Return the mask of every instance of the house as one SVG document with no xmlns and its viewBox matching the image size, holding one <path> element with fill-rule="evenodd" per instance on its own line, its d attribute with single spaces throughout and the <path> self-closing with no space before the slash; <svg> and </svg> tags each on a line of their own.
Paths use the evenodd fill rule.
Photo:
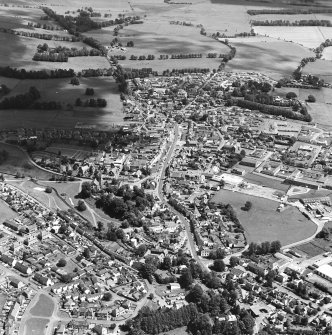
<svg viewBox="0 0 332 335">
<path fill-rule="evenodd" d="M 44 286 L 49 286 L 53 285 L 53 283 L 50 278 L 44 276 L 38 273 L 36 273 L 33 278 L 36 281 L 40 284 Z"/>
<path fill-rule="evenodd" d="M 29 275 L 32 273 L 32 269 L 31 268 L 26 266 L 21 263 L 17 262 L 14 266 L 14 268 L 22 273 L 22 274 Z"/>
<path fill-rule="evenodd" d="M 19 289 L 20 289 L 26 285 L 23 282 L 16 278 L 12 278 L 10 281 L 10 285 L 11 285 L 16 288 Z"/>
<path fill-rule="evenodd" d="M 179 283 L 170 283 L 168 286 L 168 287 L 171 291 L 178 290 L 181 288 Z"/>
<path fill-rule="evenodd" d="M 0 260 L 5 263 L 12 267 L 15 266 L 15 265 L 17 261 L 11 257 L 5 254 L 1 255 L 1 256 Z"/>
</svg>

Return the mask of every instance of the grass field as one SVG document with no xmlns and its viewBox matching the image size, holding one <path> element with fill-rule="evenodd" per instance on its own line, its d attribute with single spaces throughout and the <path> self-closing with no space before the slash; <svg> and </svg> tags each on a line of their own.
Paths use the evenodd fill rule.
<svg viewBox="0 0 332 335">
<path fill-rule="evenodd" d="M 24 335 L 29 335 L 33 334 L 34 335 L 42 335 L 46 334 L 46 327 L 49 322 L 49 319 L 37 318 L 31 318 L 26 321 L 24 331 Z"/>
<path fill-rule="evenodd" d="M 239 219 L 246 232 L 247 242 L 258 242 L 278 240 L 284 245 L 296 242 L 313 235 L 316 229 L 316 225 L 307 219 L 294 207 L 290 207 L 280 213 L 276 211 L 279 203 L 274 201 L 226 190 L 221 190 L 214 196 L 213 201 L 227 203 L 231 204 L 235 209 Z M 251 201 L 253 205 L 251 210 L 248 212 L 241 210 L 246 201 Z"/>
<path fill-rule="evenodd" d="M 254 29 L 257 34 L 269 36 L 274 38 L 292 42 L 299 44 L 307 48 L 315 48 L 317 47 L 328 38 L 332 35 L 332 28 L 326 27 L 310 27 L 312 26 L 304 27 L 276 26 L 255 26 Z"/>
<path fill-rule="evenodd" d="M 324 60 L 320 59 L 319 59 L 314 62 L 309 63 L 305 66 L 303 70 L 303 74 L 310 74 L 318 76 L 323 79 L 324 79 L 325 82 L 332 83 L 332 65 L 331 61 Z M 332 35 L 332 30 L 331 33 Z"/>
<path fill-rule="evenodd" d="M 118 90 L 118 85 L 112 77 L 102 77 L 100 78 L 80 78 L 80 86 L 74 86 L 70 84 L 68 78 L 60 79 L 8 81 L 4 81 L 12 91 L 8 96 L 20 94 L 28 91 L 29 87 L 34 86 L 40 91 L 41 95 L 40 101 L 56 101 L 62 103 L 63 109 L 59 111 L 17 110 L 0 110 L 1 126 L 6 128 L 31 127 L 38 125 L 38 127 L 57 127 L 70 128 L 74 127 L 78 122 L 91 125 L 101 129 L 110 129 L 114 123 L 118 124 L 123 122 L 122 104 Z M 92 87 L 95 91 L 94 98 L 105 98 L 108 104 L 105 108 L 75 107 L 72 111 L 66 110 L 67 103 L 74 105 L 77 98 L 80 98 L 83 102 L 89 98 L 84 94 L 87 87 Z M 0 83 L 2 79 L 0 76 Z"/>
<path fill-rule="evenodd" d="M 277 80 L 285 76 L 291 75 L 294 70 L 298 65 L 301 59 L 305 57 L 313 56 L 314 53 L 296 44 L 287 42 L 268 39 L 264 40 L 260 37 L 254 38 L 241 38 L 239 43 L 236 39 L 231 39 L 231 44 L 235 46 L 237 50 L 235 58 L 228 63 L 225 70 L 236 71 L 252 71 L 261 72 Z"/>
<path fill-rule="evenodd" d="M 16 213 L 2 200 L 0 200 L 0 208 L 1 218 L 2 222 L 6 220 L 12 219 L 16 217 L 17 217 L 17 213 Z"/>
<path fill-rule="evenodd" d="M 21 151 L 21 150 L 14 146 L 3 143 L 0 143 L 0 150 L 6 150 L 9 154 L 7 161 L 0 165 L 0 172 L 3 173 L 15 175 L 17 172 L 22 173 L 26 176 L 32 177 L 36 177 L 39 179 L 49 179 L 51 176 L 51 174 L 36 167 L 29 161 L 27 154 Z M 1 124 L 3 127 L 3 122 L 0 115 Z"/>
<path fill-rule="evenodd" d="M 38 301 L 33 307 L 30 311 L 30 312 L 33 316 L 48 317 L 52 316 L 54 308 L 55 307 L 54 304 L 53 300 L 44 294 L 41 294 Z"/>
<path fill-rule="evenodd" d="M 332 61 L 332 47 L 328 47 L 324 49 L 322 55 L 322 59 L 330 61 Z"/>
</svg>

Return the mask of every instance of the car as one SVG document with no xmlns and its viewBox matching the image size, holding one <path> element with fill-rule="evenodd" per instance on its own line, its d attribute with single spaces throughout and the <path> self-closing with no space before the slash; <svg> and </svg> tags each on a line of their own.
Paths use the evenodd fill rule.
<svg viewBox="0 0 332 335">
<path fill-rule="evenodd" d="M 66 193 L 62 193 L 59 195 L 63 196 L 66 196 Z"/>
</svg>

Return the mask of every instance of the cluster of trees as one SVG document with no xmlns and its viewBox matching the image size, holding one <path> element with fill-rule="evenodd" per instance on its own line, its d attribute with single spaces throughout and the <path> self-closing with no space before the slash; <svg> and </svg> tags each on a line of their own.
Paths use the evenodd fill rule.
<svg viewBox="0 0 332 335">
<path fill-rule="evenodd" d="M 231 99 L 227 101 L 227 105 L 231 106 L 235 105 L 244 108 L 252 110 L 257 110 L 262 113 L 272 115 L 281 116 L 292 119 L 305 121 L 308 122 L 312 122 L 312 117 L 304 106 L 299 112 L 295 112 L 288 108 L 283 108 L 283 107 L 267 105 L 247 100 L 235 99 Z"/>
<path fill-rule="evenodd" d="M 268 242 L 270 241 L 263 242 L 260 244 L 259 244 L 252 242 L 249 245 L 247 252 L 248 255 L 263 255 L 267 254 L 272 253 L 272 254 L 280 251 L 281 247 L 281 245 L 280 241 L 276 240 L 277 241 Z"/>
<path fill-rule="evenodd" d="M 10 93 L 10 89 L 4 84 L 1 84 L 0 87 L 0 95 L 5 95 L 9 93 Z"/>
<path fill-rule="evenodd" d="M 172 54 L 170 58 L 171 59 L 183 59 L 198 58 L 202 58 L 202 54 Z M 169 57 L 165 58 L 168 59 L 168 58 Z M 165 55 L 160 55 L 163 56 Z M 160 59 L 162 59 L 161 57 Z"/>
<path fill-rule="evenodd" d="M 4 163 L 8 158 L 9 157 L 9 153 L 5 150 L 1 150 L 0 153 L 0 165 Z"/>
<path fill-rule="evenodd" d="M 128 46 L 126 47 L 134 47 L 134 42 L 132 41 L 128 41 L 126 45 Z"/>
<path fill-rule="evenodd" d="M 168 69 L 163 71 L 163 76 L 175 76 L 180 74 L 191 73 L 206 73 L 210 72 L 210 69 L 208 68 L 184 68 L 182 69 L 174 69 L 170 70 Z"/>
<path fill-rule="evenodd" d="M 51 34 L 40 33 L 33 31 L 24 31 L 12 30 L 14 29 L 0 27 L 0 32 L 16 35 L 26 37 L 41 39 L 46 40 L 66 41 L 71 42 L 75 42 L 79 41 L 79 38 L 72 36 L 61 35 Z"/>
<path fill-rule="evenodd" d="M 95 93 L 93 88 L 86 88 L 85 95 L 91 96 L 95 95 L 93 94 Z"/>
<path fill-rule="evenodd" d="M 267 20 L 263 21 L 259 20 L 251 20 L 251 24 L 254 26 L 320 26 L 331 27 L 332 25 L 331 21 L 327 20 L 302 20 L 291 22 L 288 20 Z"/>
<path fill-rule="evenodd" d="M 141 213 L 147 208 L 152 208 L 154 201 L 152 194 L 146 194 L 142 188 L 134 187 L 132 191 L 127 184 L 120 187 L 116 185 L 111 185 L 105 189 L 107 193 L 101 195 L 99 199 L 96 202 L 96 206 L 103 209 L 103 211 L 111 217 L 117 218 L 121 220 L 127 220 L 129 224 L 142 224 L 137 219 L 141 218 Z"/>
<path fill-rule="evenodd" d="M 117 65 L 117 67 L 113 74 L 114 77 L 119 84 L 119 90 L 121 93 L 128 94 L 128 84 L 126 80 L 127 78 L 128 80 L 128 76 L 126 73 L 120 65 Z"/>
<path fill-rule="evenodd" d="M 101 98 L 95 99 L 94 98 L 90 99 L 89 99 L 84 102 L 79 98 L 77 98 L 75 102 L 75 106 L 82 107 L 94 107 L 103 108 L 107 106 L 107 102 L 106 100 Z"/>
<path fill-rule="evenodd" d="M 34 87 L 30 87 L 28 92 L 24 94 L 21 94 L 7 98 L 3 99 L 0 103 L 0 109 L 14 109 L 12 108 L 21 109 L 27 109 L 31 107 L 35 101 L 36 100 L 40 98 L 40 92 Z"/>
<path fill-rule="evenodd" d="M 125 60 L 126 58 L 126 56 L 124 55 L 113 55 L 111 56 L 110 57 L 111 61 L 115 62 L 116 64 L 118 60 Z"/>
<path fill-rule="evenodd" d="M 38 61 L 64 62 L 68 62 L 68 57 L 95 56 L 100 56 L 102 55 L 101 51 L 93 48 L 89 50 L 85 47 L 81 48 L 82 49 L 63 47 L 64 46 L 59 46 L 55 48 L 51 48 L 45 43 L 37 47 L 37 53 L 33 56 L 33 60 Z"/>
<path fill-rule="evenodd" d="M 252 207 L 252 203 L 250 201 L 246 201 L 246 202 L 243 208 L 244 211 L 249 211 Z"/>
<path fill-rule="evenodd" d="M 139 61 L 146 60 L 153 60 L 156 58 L 154 57 L 156 56 L 152 55 L 149 54 L 148 56 L 142 55 L 138 56 L 134 55 L 131 55 L 129 59 L 132 60 L 141 60 Z"/>
<path fill-rule="evenodd" d="M 332 13 L 332 9 L 326 8 L 328 7 L 320 8 L 315 8 L 312 7 L 308 8 L 294 8 L 274 9 L 266 9 L 248 10 L 247 13 L 252 16 L 258 15 L 269 14 L 287 15 L 306 14 L 330 13 Z"/>
</svg>

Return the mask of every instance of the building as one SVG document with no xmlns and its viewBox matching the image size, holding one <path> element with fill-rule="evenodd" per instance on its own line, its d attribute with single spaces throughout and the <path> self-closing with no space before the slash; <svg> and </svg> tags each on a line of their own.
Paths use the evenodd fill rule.
<svg viewBox="0 0 332 335">
<path fill-rule="evenodd" d="M 328 264 L 323 264 L 325 265 L 321 265 L 318 269 L 317 267 L 316 273 L 323 278 L 331 282 L 332 282 L 332 266 L 331 266 Z"/>
</svg>

